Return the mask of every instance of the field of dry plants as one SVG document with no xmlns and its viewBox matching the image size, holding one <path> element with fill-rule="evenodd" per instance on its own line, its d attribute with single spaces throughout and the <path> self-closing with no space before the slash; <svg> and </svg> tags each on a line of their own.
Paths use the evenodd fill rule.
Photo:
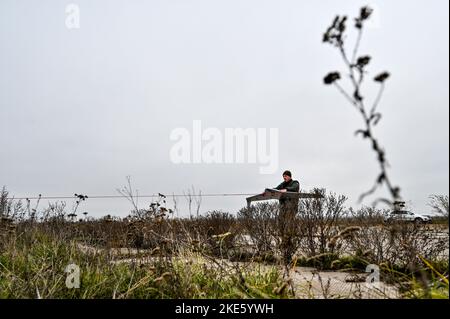
<svg viewBox="0 0 450 319">
<path fill-rule="evenodd" d="M 51 15 L 60 5 L 48 11 L 15 7 L 12 1 L 3 28 L 11 21 L 11 33 L 4 45 L 7 68 L 3 78 L 5 113 L 5 151 L 14 144 L 14 152 L 2 167 L 10 176 L 3 181 L 26 192 L 32 168 L 49 177 L 51 171 L 60 172 L 49 184 L 77 188 L 72 179 L 100 191 L 98 179 L 106 183 L 129 167 L 147 181 L 146 190 L 164 179 L 158 189 L 179 189 L 180 185 L 200 177 L 210 185 L 227 181 L 222 188 L 237 190 L 258 186 L 237 186 L 242 180 L 255 178 L 250 173 L 237 176 L 244 166 L 235 171 L 192 170 L 185 174 L 184 169 L 172 170 L 172 164 L 243 164 L 246 157 L 251 165 L 266 157 L 276 159 L 274 169 L 260 174 L 275 174 L 279 164 L 287 163 L 300 173 L 312 169 L 308 183 L 347 186 L 362 176 L 361 170 L 349 171 L 362 161 L 336 131 L 353 124 L 318 106 L 340 107 L 334 96 L 323 97 L 312 83 L 323 70 L 322 84 L 338 93 L 362 121 L 353 134 L 364 141 L 377 162 L 372 188 L 362 191 L 359 203 L 382 188 L 389 198 L 378 198 L 371 206 L 349 207 L 346 196 L 320 189 L 307 190 L 311 198 L 301 198 L 294 211 L 274 201 L 265 201 L 231 212 L 216 210 L 200 213 L 201 195 L 186 194 L 189 210 L 181 212 L 176 198 L 159 194 L 156 200 L 139 204 L 130 182 L 116 196 L 130 201 L 131 209 L 127 217 L 109 216 L 94 218 L 81 209 L 88 196 L 75 193 L 72 204 L 57 200 L 42 208 L 41 199 L 13 199 L 4 186 L 0 194 L 0 299 L 257 299 L 449 299 L 449 195 L 432 195 L 430 207 L 436 214 L 429 223 L 418 217 L 415 222 L 384 221 L 389 207 L 417 199 L 418 187 L 448 192 L 448 159 L 444 155 L 449 139 L 439 132 L 437 119 L 447 118 L 448 98 L 436 84 L 449 79 L 440 59 L 442 31 L 436 27 L 425 29 L 440 9 L 414 16 L 414 6 L 402 4 L 393 12 L 386 8 L 383 28 L 366 25 L 375 11 L 365 5 L 354 16 L 336 15 L 327 24 L 319 22 L 333 2 L 317 5 L 317 17 L 311 5 L 290 8 L 285 4 L 266 17 L 251 6 L 229 8 L 202 6 L 190 14 L 187 5 L 164 8 L 161 1 L 148 17 L 135 5 L 136 18 L 120 4 L 90 10 L 86 1 L 86 30 L 63 34 Z M 406 192 L 393 181 L 385 148 L 376 135 L 382 117 L 379 106 L 392 74 L 384 66 L 397 73 L 393 87 L 398 95 L 392 94 L 387 104 L 392 116 L 383 136 L 396 139 L 396 167 L 403 166 L 403 178 L 414 191 Z M 193 118 L 192 147 L 189 129 L 169 152 L 172 161 L 165 163 L 166 141 L 175 141 L 179 127 L 193 114 L 229 130 L 231 126 L 252 123 L 262 128 L 236 128 L 239 133 L 223 140 L 243 147 L 223 147 L 221 129 L 211 127 L 210 135 L 193 127 L 202 122 Z M 264 146 L 266 136 L 255 138 L 268 125 L 276 133 L 275 146 Z M 279 193 L 292 203 L 299 190 L 280 183 Z M 335 55 L 328 59 L 309 42 L 313 36 Z M 76 180 L 62 174 L 77 167 Z M 384 45 L 385 52 L 375 50 L 371 43 Z M 432 32 L 440 42 L 426 42 Z M 182 160 L 172 156 L 179 145 Z M 285 183 L 290 183 L 292 174 L 285 170 Z M 380 60 L 367 53 L 368 49 L 380 55 Z M 323 182 L 337 170 L 332 182 Z M 298 155 L 308 154 L 306 164 Z M 404 132 L 397 139 L 394 129 Z M 350 186 L 366 185 L 364 180 Z M 223 22 L 213 14 L 223 14 Z M 366 32 L 371 45 L 366 47 Z M 297 143 L 298 137 L 309 143 Z"/>
<path fill-rule="evenodd" d="M 76 213 L 68 211 L 63 202 L 55 203 L 44 209 L 33 208 L 18 201 L 8 200 L 6 190 L 2 192 L 0 231 L 0 298 L 448 298 L 448 267 L 449 253 L 448 218 L 442 218 L 426 225 L 401 223 L 383 224 L 383 210 L 368 207 L 355 211 L 345 206 L 346 198 L 319 189 L 325 198 L 300 201 L 298 214 L 279 214 L 278 203 L 261 203 L 233 214 L 217 211 L 191 218 L 177 218 L 171 209 L 166 208 L 164 195 L 147 209 L 133 210 L 127 218 L 105 217 L 98 219 L 86 217 L 77 218 Z M 79 267 L 79 288 L 67 287 L 67 266 L 73 264 Z M 366 272 L 367 265 L 378 267 L 379 273 Z"/>
</svg>

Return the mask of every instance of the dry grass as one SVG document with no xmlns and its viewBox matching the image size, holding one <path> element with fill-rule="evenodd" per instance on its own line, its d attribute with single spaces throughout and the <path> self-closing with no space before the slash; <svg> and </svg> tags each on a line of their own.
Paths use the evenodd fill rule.
<svg viewBox="0 0 450 319">
<path fill-rule="evenodd" d="M 429 225 L 395 224 L 386 225 L 379 221 L 382 211 L 371 208 L 364 208 L 356 212 L 344 207 L 346 198 L 322 191 L 325 198 L 301 201 L 298 214 L 280 214 L 277 203 L 264 203 L 243 209 L 235 216 L 221 211 L 213 211 L 204 216 L 185 218 L 175 218 L 167 212 L 155 211 L 151 214 L 132 215 L 122 219 L 109 216 L 99 219 L 72 221 L 64 204 L 54 204 L 44 209 L 27 210 L 27 206 L 3 200 L 2 216 L 0 220 L 0 298 L 248 298 L 266 298 L 309 297 L 302 292 L 306 282 L 298 283 L 295 279 L 297 266 L 309 266 L 322 271 L 329 270 L 362 273 L 368 264 L 380 265 L 382 280 L 396 286 L 400 297 L 425 297 L 448 296 L 448 286 L 442 278 L 448 278 L 448 224 Z M 63 271 L 70 262 L 79 265 L 81 272 L 81 289 L 68 289 L 65 285 L 67 274 Z M 317 298 L 317 290 L 323 289 L 321 297 L 343 297 L 332 293 L 336 287 L 330 287 L 316 276 L 313 295 Z M 352 293 L 345 295 L 354 299 L 358 294 Z"/>
</svg>

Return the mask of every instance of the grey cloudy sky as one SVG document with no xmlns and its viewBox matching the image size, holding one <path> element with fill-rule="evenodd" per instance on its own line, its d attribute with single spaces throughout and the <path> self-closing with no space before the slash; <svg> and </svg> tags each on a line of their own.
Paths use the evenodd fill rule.
<svg viewBox="0 0 450 319">
<path fill-rule="evenodd" d="M 322 78 L 329 70 L 345 70 L 335 49 L 321 42 L 322 34 L 336 14 L 356 15 L 361 6 L 370 3 L 375 10 L 374 19 L 364 36 L 360 53 L 374 56 L 369 69 L 371 77 L 384 70 L 392 72 L 380 107 L 383 117 L 375 132 L 387 152 L 392 180 L 402 187 L 402 195 L 416 211 L 428 212 L 427 197 L 431 194 L 449 194 L 449 3 L 444 0 L 423 1 L 397 0 L 382 1 L 324 0 L 319 1 L 277 0 L 169 0 L 147 1 L 87 0 L 71 1 L 80 7 L 80 29 L 69 29 L 65 26 L 67 1 L 1 0 L 0 6 L 0 133 L 2 140 L 0 163 L 0 181 L 14 196 L 86 194 L 90 195 L 117 194 L 115 189 L 125 184 L 125 176 L 131 175 L 134 185 L 141 194 L 183 192 L 193 185 L 204 193 L 252 193 L 279 184 L 283 169 L 290 169 L 306 190 L 319 186 L 349 197 L 348 205 L 357 206 L 358 195 L 371 187 L 378 171 L 376 161 L 368 143 L 352 135 L 362 124 L 359 114 L 332 88 L 322 85 Z M 279 170 L 271 175 L 259 174 L 259 164 L 173 164 L 168 154 L 173 144 L 169 137 L 172 130 L 180 126 L 192 130 L 192 120 L 201 120 L 204 127 L 227 128 L 279 128 Z M 90 199 L 80 208 L 98 216 L 108 214 L 125 215 L 131 206 L 124 200 L 100 200 Z M 234 212 L 246 204 L 244 198 L 203 198 L 202 210 L 222 209 Z M 374 97 L 376 86 L 368 82 L 364 89 L 369 99 Z M 376 195 L 366 199 L 365 204 L 387 193 L 381 189 Z M 141 200 L 142 207 L 149 201 Z"/>
</svg>

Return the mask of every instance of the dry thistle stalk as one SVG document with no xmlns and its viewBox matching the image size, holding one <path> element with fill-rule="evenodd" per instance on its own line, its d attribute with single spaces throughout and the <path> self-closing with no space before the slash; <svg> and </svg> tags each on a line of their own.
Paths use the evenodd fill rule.
<svg viewBox="0 0 450 319">
<path fill-rule="evenodd" d="M 355 134 L 369 140 L 373 150 L 376 154 L 380 169 L 380 172 L 372 188 L 360 196 L 360 202 L 365 197 L 373 193 L 376 189 L 382 185 L 386 185 L 393 200 L 381 199 L 376 200 L 385 202 L 391 205 L 395 202 L 401 201 L 400 188 L 392 184 L 387 172 L 388 163 L 386 159 L 385 152 L 373 134 L 373 128 L 377 125 L 381 118 L 381 114 L 376 110 L 384 91 L 385 81 L 389 78 L 390 74 L 385 71 L 375 76 L 373 80 L 379 85 L 379 89 L 378 94 L 371 106 L 370 111 L 366 106 L 365 99 L 361 92 L 361 88 L 367 73 L 366 69 L 372 58 L 368 55 L 357 56 L 365 24 L 372 14 L 373 10 L 367 6 L 361 8 L 359 16 L 354 19 L 355 23 L 354 27 L 357 31 L 357 37 L 351 57 L 349 55 L 345 48 L 347 25 L 348 20 L 347 16 L 336 16 L 332 23 L 327 29 L 323 36 L 323 42 L 330 44 L 338 49 L 347 69 L 352 89 L 351 93 L 347 92 L 339 83 L 342 77 L 338 71 L 334 71 L 327 74 L 324 78 L 325 85 L 334 85 L 343 95 L 357 110 L 361 115 L 364 121 L 365 127 L 356 131 Z"/>
</svg>

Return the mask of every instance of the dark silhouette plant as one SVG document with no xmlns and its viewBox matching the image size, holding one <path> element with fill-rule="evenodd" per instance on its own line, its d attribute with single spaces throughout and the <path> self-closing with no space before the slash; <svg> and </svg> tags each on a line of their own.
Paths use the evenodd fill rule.
<svg viewBox="0 0 450 319">
<path fill-rule="evenodd" d="M 388 175 L 387 169 L 389 165 L 386 159 L 386 155 L 385 151 L 373 134 L 374 127 L 378 124 L 382 116 L 377 110 L 380 101 L 384 91 L 386 79 L 391 75 L 385 71 L 372 78 L 379 86 L 378 93 L 369 110 L 366 104 L 366 101 L 361 91 L 361 88 L 367 74 L 367 68 L 372 58 L 368 55 L 358 55 L 365 23 L 371 16 L 373 11 L 370 7 L 365 6 L 360 9 L 359 15 L 354 20 L 354 27 L 357 32 L 356 42 L 353 49 L 350 57 L 346 47 L 347 39 L 347 26 L 348 20 L 347 16 L 336 16 L 332 23 L 327 29 L 323 36 L 323 42 L 330 44 L 337 48 L 343 60 L 348 73 L 352 90 L 350 94 L 340 83 L 342 77 L 339 71 L 334 71 L 327 74 L 324 78 L 324 84 L 335 86 L 343 95 L 360 113 L 364 122 L 364 128 L 358 130 L 354 133 L 370 141 L 373 150 L 376 154 L 379 165 L 380 171 L 372 188 L 360 196 L 359 201 L 361 201 L 367 196 L 375 192 L 377 188 L 384 184 L 388 189 L 392 197 L 391 201 L 383 198 L 376 201 L 377 202 L 382 201 L 392 205 L 393 203 L 401 201 L 400 188 L 394 185 Z"/>
</svg>

